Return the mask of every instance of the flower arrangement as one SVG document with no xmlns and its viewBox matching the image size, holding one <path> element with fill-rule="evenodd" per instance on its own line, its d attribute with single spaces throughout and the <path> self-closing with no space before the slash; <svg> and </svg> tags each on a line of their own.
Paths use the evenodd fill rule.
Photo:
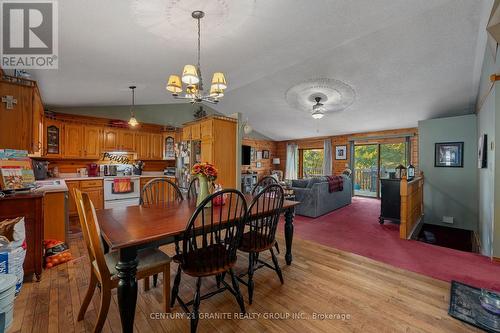
<svg viewBox="0 0 500 333">
<path fill-rule="evenodd" d="M 211 164 L 206 162 L 204 163 L 197 163 L 193 166 L 191 171 L 192 175 L 200 176 L 205 176 L 208 180 L 212 182 L 216 180 L 218 173 L 217 169 Z"/>
</svg>

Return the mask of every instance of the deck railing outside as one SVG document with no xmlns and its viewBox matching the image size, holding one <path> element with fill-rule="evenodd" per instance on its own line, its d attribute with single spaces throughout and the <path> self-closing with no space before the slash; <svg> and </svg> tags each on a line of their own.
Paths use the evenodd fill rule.
<svg viewBox="0 0 500 333">
<path fill-rule="evenodd" d="M 308 178 L 312 177 L 323 176 L 323 169 L 321 168 L 304 168 L 303 172 L 304 176 L 304 178 Z"/>
</svg>

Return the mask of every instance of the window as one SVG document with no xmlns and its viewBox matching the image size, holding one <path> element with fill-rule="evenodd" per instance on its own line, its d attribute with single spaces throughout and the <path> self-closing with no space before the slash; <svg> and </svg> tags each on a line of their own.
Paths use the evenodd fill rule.
<svg viewBox="0 0 500 333">
<path fill-rule="evenodd" d="M 323 176 L 323 164 L 324 154 L 323 149 L 302 149 L 300 152 L 300 166 L 301 174 L 303 178 L 307 178 L 317 176 Z"/>
</svg>

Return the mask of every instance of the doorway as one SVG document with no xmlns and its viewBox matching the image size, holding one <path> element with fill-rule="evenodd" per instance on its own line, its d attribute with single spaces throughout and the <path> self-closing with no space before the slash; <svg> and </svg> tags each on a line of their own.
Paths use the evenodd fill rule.
<svg viewBox="0 0 500 333">
<path fill-rule="evenodd" d="M 354 149 L 354 195 L 380 198 L 380 179 L 385 178 L 389 178 L 396 172 L 396 167 L 400 165 L 407 166 L 408 162 L 409 142 L 403 139 L 398 142 L 365 144 L 355 144 Z"/>
</svg>

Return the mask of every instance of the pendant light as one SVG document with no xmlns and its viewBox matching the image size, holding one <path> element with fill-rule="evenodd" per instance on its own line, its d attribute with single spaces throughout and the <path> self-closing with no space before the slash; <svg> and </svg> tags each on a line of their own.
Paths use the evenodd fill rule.
<svg viewBox="0 0 500 333">
<path fill-rule="evenodd" d="M 205 102 L 217 104 L 224 95 L 224 91 L 227 87 L 227 83 L 224 74 L 221 72 L 215 72 L 213 75 L 209 91 L 209 93 L 204 92 L 200 61 L 201 37 L 201 19 L 206 15 L 202 10 L 197 10 L 192 12 L 191 17 L 197 21 L 197 65 L 188 64 L 184 66 L 181 76 L 177 75 L 170 75 L 167 83 L 166 90 L 170 92 L 175 99 L 181 99 L 188 100 L 191 104 Z M 183 83 L 185 86 L 186 91 L 184 96 L 178 96 L 183 90 Z"/>
<path fill-rule="evenodd" d="M 130 112 L 131 116 L 130 120 L 128 122 L 129 125 L 133 127 L 137 126 L 139 124 L 135 117 L 134 113 L 135 99 L 135 90 L 136 86 L 130 86 L 129 88 L 131 89 L 132 93 L 132 104 L 130 108 Z"/>
</svg>

